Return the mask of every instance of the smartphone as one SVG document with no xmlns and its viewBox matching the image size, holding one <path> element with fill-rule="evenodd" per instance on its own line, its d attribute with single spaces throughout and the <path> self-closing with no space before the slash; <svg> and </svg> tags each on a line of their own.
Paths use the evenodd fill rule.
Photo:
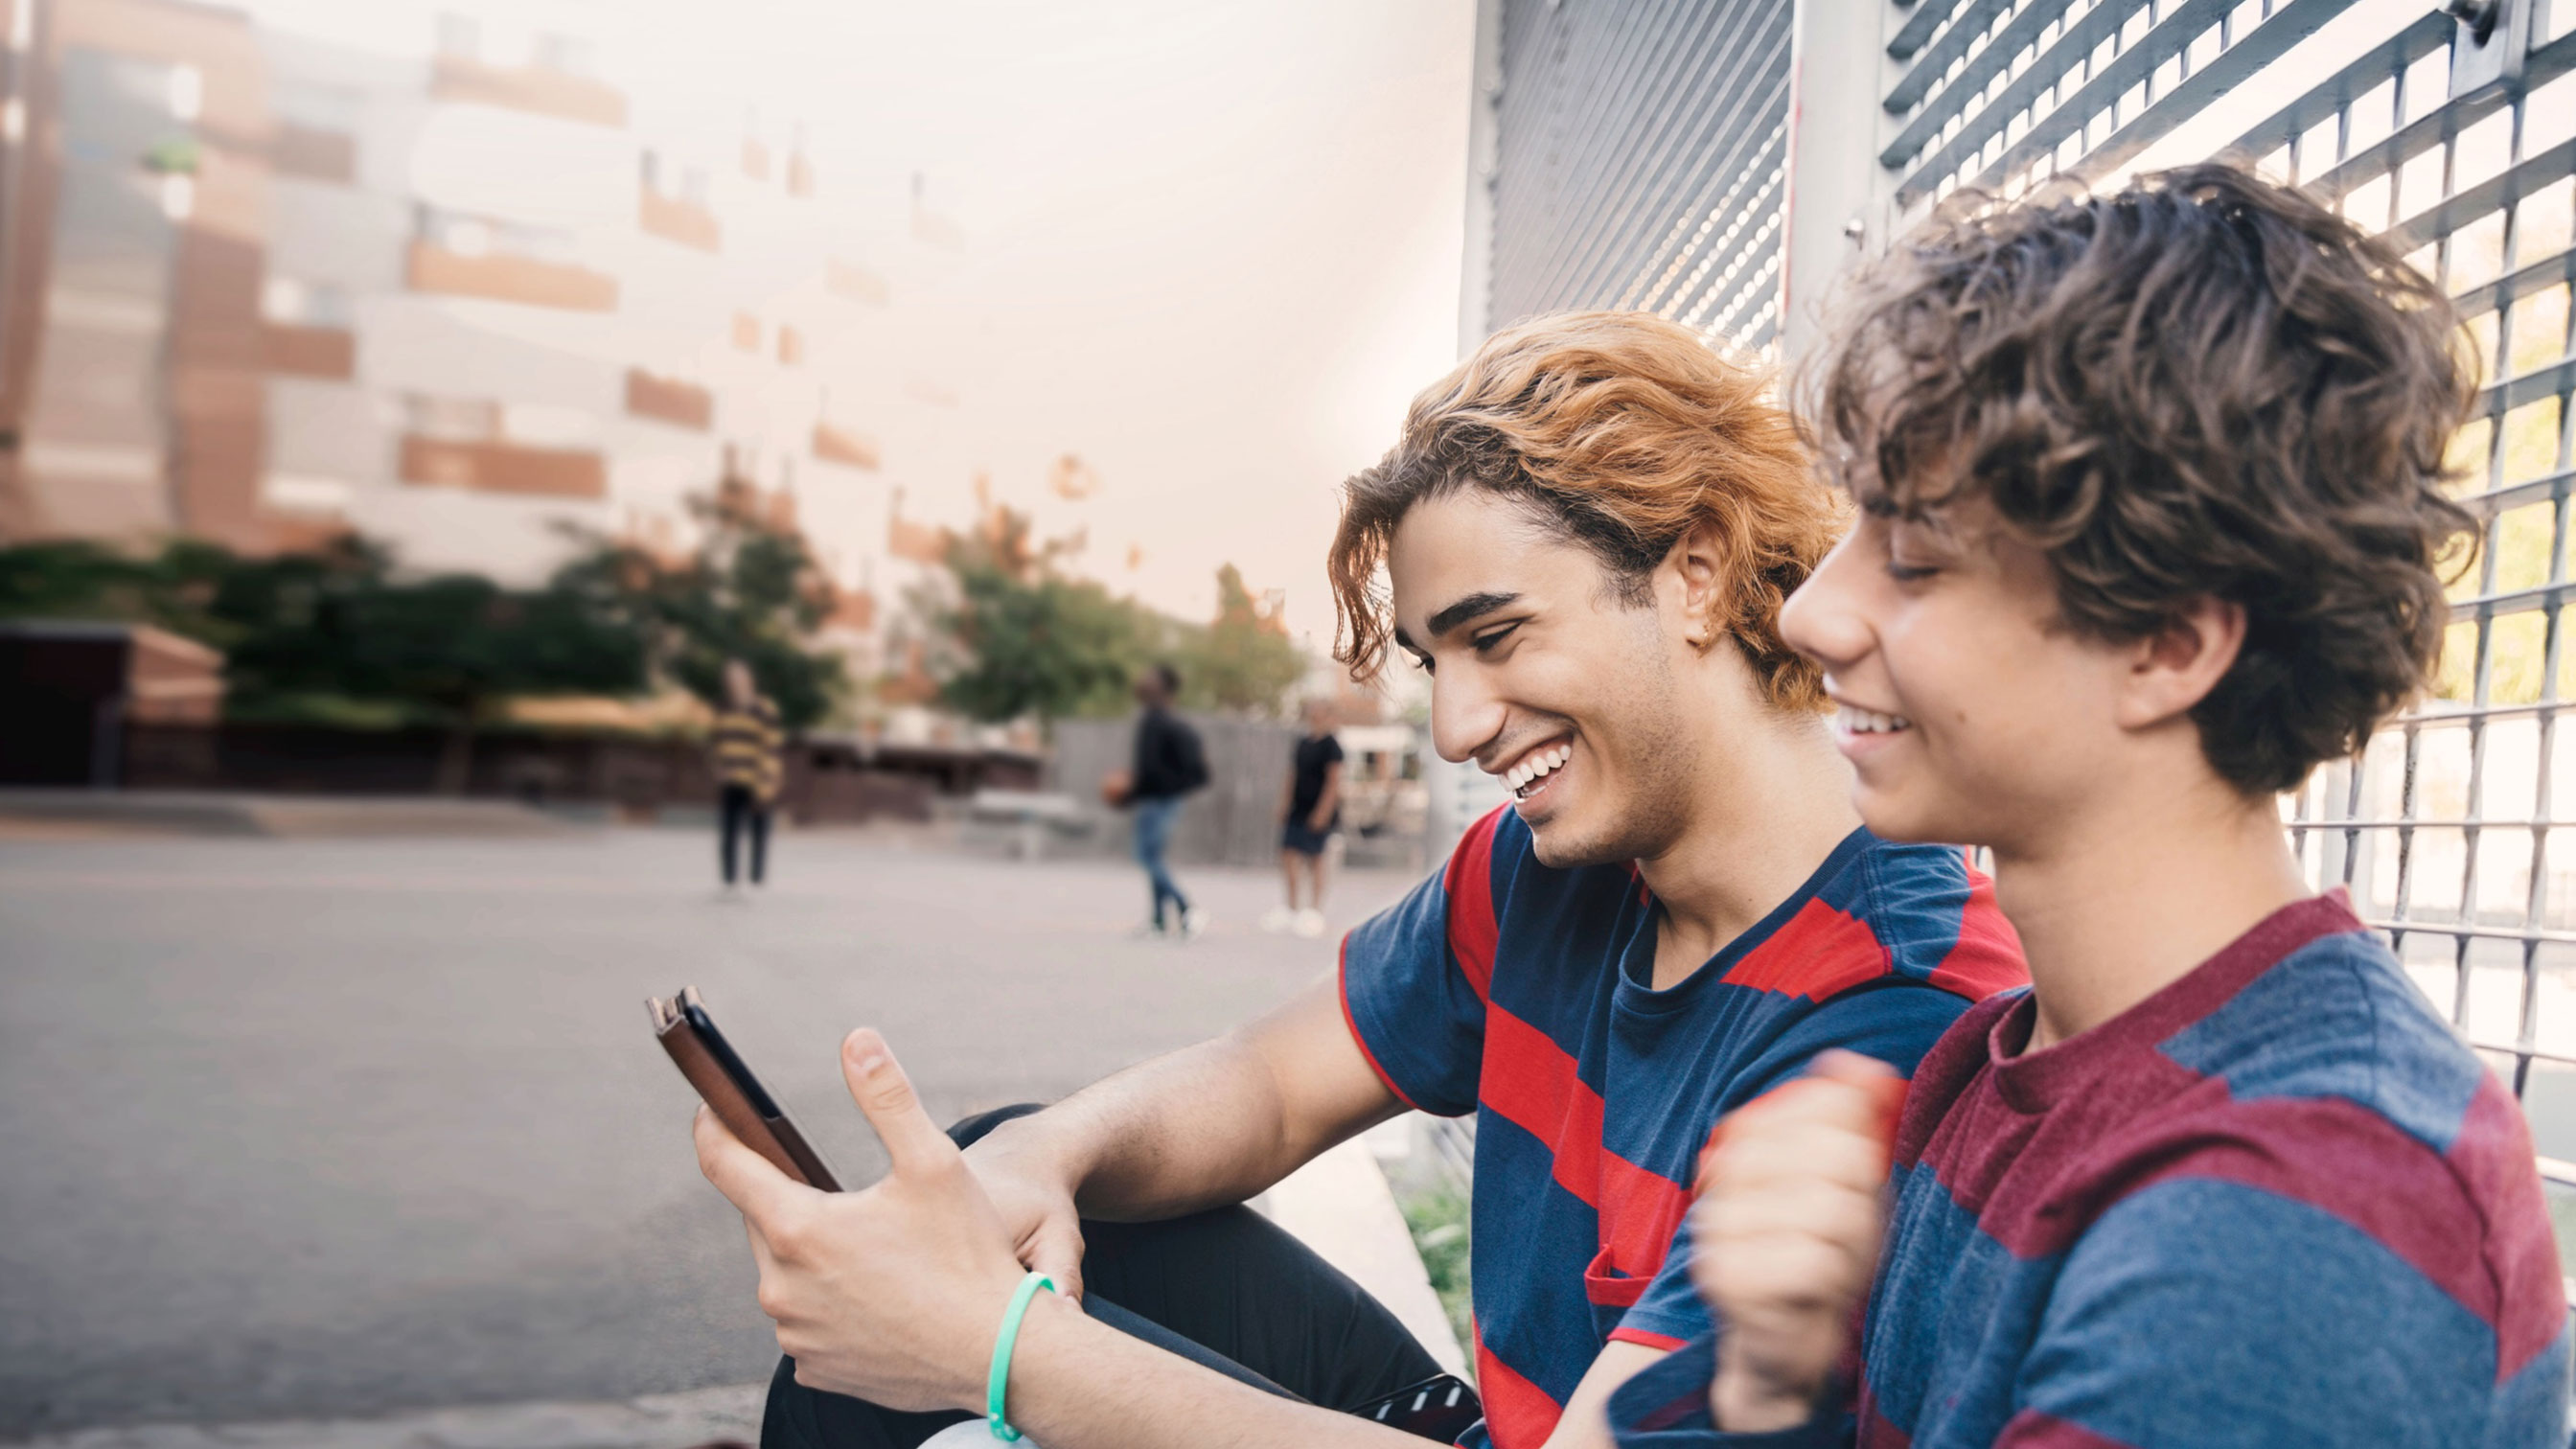
<svg viewBox="0 0 2576 1449">
<path fill-rule="evenodd" d="M 696 987 L 687 985 L 673 999 L 648 998 L 648 1009 L 658 1038 L 682 1074 L 733 1135 L 786 1174 L 822 1191 L 841 1191 L 838 1180 L 715 1026 Z"/>
<path fill-rule="evenodd" d="M 1444 1373 L 1404 1388 L 1351 1411 L 1412 1435 L 1451 1445 L 1484 1415 L 1475 1390 L 1457 1378 Z"/>
</svg>

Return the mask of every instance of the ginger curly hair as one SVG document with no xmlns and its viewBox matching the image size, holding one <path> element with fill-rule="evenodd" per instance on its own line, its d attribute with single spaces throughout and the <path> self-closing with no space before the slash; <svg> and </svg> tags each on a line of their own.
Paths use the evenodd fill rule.
<svg viewBox="0 0 2576 1449">
<path fill-rule="evenodd" d="M 1381 462 L 1349 478 L 1328 565 L 1338 613 L 1335 656 L 1363 680 L 1382 669 L 1393 636 L 1388 601 L 1376 577 L 1397 527 L 1415 504 L 1473 487 L 1516 499 L 1596 555 L 1611 575 L 1617 598 L 1634 607 L 1649 598 L 1648 578 L 1682 538 L 1706 527 L 1725 554 L 1726 574 L 1735 584 L 1711 603 L 1712 640 L 1731 637 L 1749 662 L 1767 699 L 1781 708 L 1823 708 L 1821 669 L 1788 649 L 1777 630 L 1780 607 L 1838 539 L 1846 513 L 1816 476 L 1797 429 L 1770 393 L 1769 378 L 1722 359 L 1695 332 L 1649 313 L 1597 311 L 1542 316 L 1492 335 L 1468 360 L 1413 400 L 1398 441 Z"/>
</svg>

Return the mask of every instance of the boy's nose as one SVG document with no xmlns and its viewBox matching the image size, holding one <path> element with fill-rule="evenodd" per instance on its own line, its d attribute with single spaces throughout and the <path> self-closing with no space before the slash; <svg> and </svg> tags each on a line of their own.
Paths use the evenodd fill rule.
<svg viewBox="0 0 2576 1449">
<path fill-rule="evenodd" d="M 1455 763 L 1470 760 L 1477 750 L 1500 733 L 1507 713 L 1498 697 L 1477 678 L 1478 671 L 1464 668 L 1433 675 L 1432 706 L 1432 737 L 1435 750 L 1445 760 Z"/>
<path fill-rule="evenodd" d="M 1843 546 L 1837 546 L 1783 605 L 1778 621 L 1782 638 L 1794 651 L 1831 669 L 1863 657 L 1871 648 L 1872 632 L 1856 607 L 1849 585 L 1852 565 Z"/>
</svg>

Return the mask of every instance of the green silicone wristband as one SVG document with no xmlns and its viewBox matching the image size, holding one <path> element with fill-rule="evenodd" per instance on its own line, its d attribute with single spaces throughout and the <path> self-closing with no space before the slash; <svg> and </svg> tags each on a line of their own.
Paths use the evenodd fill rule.
<svg viewBox="0 0 2576 1449">
<path fill-rule="evenodd" d="M 1020 1440 L 1021 1434 L 1006 1421 L 1005 1401 L 1010 1363 L 1018 1332 L 1030 1303 L 1039 1289 L 1054 1290 L 1052 1280 L 1043 1273 L 1032 1271 L 1020 1281 L 1001 1322 L 988 1374 L 987 1393 L 987 1418 L 991 1433 L 996 1439 L 1007 1442 Z"/>
</svg>

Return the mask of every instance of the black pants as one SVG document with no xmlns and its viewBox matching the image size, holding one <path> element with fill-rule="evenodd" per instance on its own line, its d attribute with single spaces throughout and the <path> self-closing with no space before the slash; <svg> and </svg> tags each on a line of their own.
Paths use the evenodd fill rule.
<svg viewBox="0 0 2576 1449">
<path fill-rule="evenodd" d="M 771 811 L 760 803 L 752 790 L 742 785 L 728 784 L 722 787 L 719 801 L 721 824 L 720 859 L 724 884 L 731 885 L 737 880 L 737 843 L 747 825 L 750 841 L 749 878 L 753 884 L 762 884 Z"/>
<path fill-rule="evenodd" d="M 1354 1409 L 1442 1372 L 1437 1362 L 1383 1305 L 1289 1234 L 1249 1208 L 1236 1205 L 1156 1224 L 1085 1223 L 1084 1306 L 1092 1317 L 1248 1384 L 1338 1410 Z M 782 1359 L 773 1379 L 762 1428 L 761 1449 L 912 1449 L 941 1428 L 974 1416 L 956 1412 L 902 1413 L 796 1384 L 793 1359 Z M 1038 1109 L 1027 1104 L 969 1118 L 949 1130 L 961 1145 L 970 1144 L 1000 1122 Z"/>
</svg>

